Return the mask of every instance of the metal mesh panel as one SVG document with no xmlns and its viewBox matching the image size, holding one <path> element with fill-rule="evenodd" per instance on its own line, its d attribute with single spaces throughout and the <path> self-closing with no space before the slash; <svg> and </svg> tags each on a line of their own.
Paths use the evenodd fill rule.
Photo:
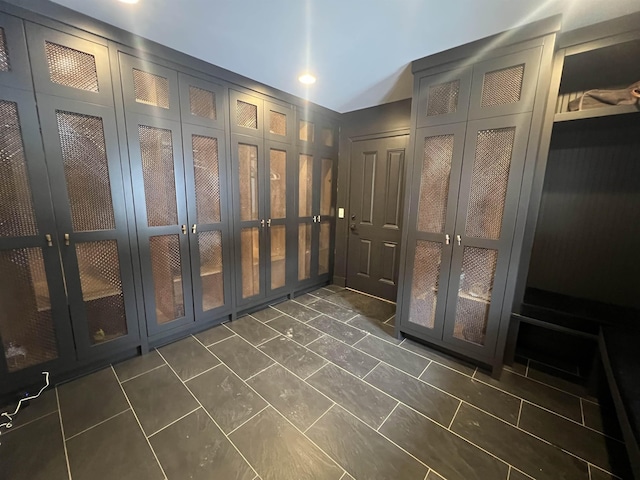
<svg viewBox="0 0 640 480">
<path fill-rule="evenodd" d="M 242 297 L 245 298 L 251 297 L 260 293 L 260 261 L 259 228 L 243 228 L 241 231 L 241 263 L 242 285 Z"/>
<path fill-rule="evenodd" d="M 93 55 L 54 43 L 46 41 L 45 48 L 51 81 L 54 83 L 78 89 L 95 92 L 99 91 L 98 79 L 95 58 Z"/>
<path fill-rule="evenodd" d="M 476 149 L 472 175 L 470 195 L 466 223 L 466 235 L 478 238 L 499 239 L 501 231 L 513 147 L 515 139 L 515 127 L 478 131 Z"/>
<path fill-rule="evenodd" d="M 485 340 L 492 291 L 496 268 L 498 252 L 494 250 L 472 247 L 464 247 L 463 262 L 456 311 L 454 330 L 454 337 L 474 343 L 483 345 Z"/>
<path fill-rule="evenodd" d="M 74 231 L 86 231 L 115 229 L 115 225 L 105 139 L 102 118 L 66 112 L 56 112 L 65 175 L 73 227 Z"/>
<path fill-rule="evenodd" d="M 215 93 L 207 90 L 192 86 L 189 87 L 190 110 L 193 115 L 214 120 L 217 118 Z"/>
<path fill-rule="evenodd" d="M 286 115 L 278 112 L 270 111 L 270 133 L 283 136 L 286 136 L 287 132 L 287 127 L 286 123 L 287 118 Z"/>
<path fill-rule="evenodd" d="M 418 240 L 416 243 L 416 248 L 413 266 L 413 274 L 410 305 L 409 321 L 430 329 L 434 328 L 439 284 L 440 269 L 442 250 L 442 244 L 440 243 Z"/>
<path fill-rule="evenodd" d="M 218 142 L 217 138 L 193 135 L 192 140 L 194 167 L 195 189 L 197 217 L 197 223 L 208 224 L 221 222 L 220 197 L 221 197 L 219 171 Z"/>
<path fill-rule="evenodd" d="M 163 77 L 146 72 L 137 69 L 133 69 L 134 86 L 134 90 L 136 102 L 144 104 L 169 109 L 169 84 L 168 79 Z"/>
<path fill-rule="evenodd" d="M 222 235 L 220 231 L 207 231 L 198 234 L 198 240 L 200 259 L 200 275 L 202 287 L 202 310 L 206 312 L 217 307 L 224 305 L 223 263 L 222 250 Z"/>
<path fill-rule="evenodd" d="M 14 102 L 0 100 L 0 199 L 0 237 L 17 237 L 37 235 L 38 231 L 32 200 L 32 196 L 27 169 L 21 129 L 20 127 L 17 106 Z"/>
<path fill-rule="evenodd" d="M 515 103 L 520 100 L 524 75 L 524 64 L 486 73 L 484 79 L 481 106 L 486 107 Z"/>
<path fill-rule="evenodd" d="M 331 215 L 333 183 L 333 160 L 329 159 L 323 158 L 321 162 L 321 179 L 320 202 L 320 215 Z"/>
<path fill-rule="evenodd" d="M 7 50 L 6 45 L 6 39 L 4 29 L 0 26 L 0 70 L 5 72 L 10 71 L 10 64 Z"/>
<path fill-rule="evenodd" d="M 299 196 L 298 200 L 299 204 L 299 217 L 310 217 L 312 213 L 313 175 L 313 156 L 302 154 L 299 157 Z"/>
<path fill-rule="evenodd" d="M 127 326 L 117 244 L 116 240 L 105 240 L 107 241 L 88 242 L 76 244 L 76 249 L 83 299 L 87 318 L 90 342 L 96 345 L 123 336 L 127 334 Z"/>
<path fill-rule="evenodd" d="M 147 216 L 148 226 L 156 226 L 173 225 L 177 224 L 177 213 L 172 134 L 170 130 L 156 128 L 142 125 L 138 125 L 139 134 Z"/>
<path fill-rule="evenodd" d="M 328 128 L 324 127 L 323 129 L 322 127 L 322 141 L 323 145 L 329 147 L 333 147 L 334 145 L 334 132 L 332 128 Z"/>
<path fill-rule="evenodd" d="M 429 87 L 426 116 L 433 116 L 453 113 L 456 112 L 459 97 L 460 81 L 458 80 L 453 81 L 442 84 L 430 86 Z"/>
<path fill-rule="evenodd" d="M 257 220 L 259 213 L 259 195 L 258 172 L 258 161 L 257 157 L 258 151 L 255 145 L 240 144 L 238 148 L 239 166 L 239 184 L 240 206 L 240 217 L 241 221 Z"/>
<path fill-rule="evenodd" d="M 149 240 L 156 308 L 157 323 L 164 324 L 181 317 L 185 315 L 184 305 L 179 235 L 152 236 Z"/>
<path fill-rule="evenodd" d="M 285 286 L 286 282 L 286 229 L 285 225 L 272 226 L 269 230 L 270 240 L 270 251 L 271 289 L 273 290 Z"/>
<path fill-rule="evenodd" d="M 0 303 L 2 310 L 0 317 L 0 333 L 3 342 L 4 354 L 9 372 L 14 372 L 55 359 L 58 355 L 55 331 L 52 317 L 48 286 L 42 252 L 38 247 L 0 251 Z"/>
<path fill-rule="evenodd" d="M 311 274 L 311 269 L 312 229 L 312 225 L 308 223 L 299 223 L 298 242 L 298 280 L 304 280 L 310 278 Z"/>
<path fill-rule="evenodd" d="M 425 138 L 423 162 L 421 174 L 421 181 L 417 220 L 417 229 L 424 232 L 443 233 L 445 228 L 452 161 L 454 145 L 454 135 L 443 135 Z"/>
<path fill-rule="evenodd" d="M 270 180 L 269 184 L 270 190 L 270 217 L 273 219 L 286 218 L 287 187 L 286 182 L 286 170 L 287 152 L 275 149 L 270 149 Z"/>
<path fill-rule="evenodd" d="M 237 125 L 249 128 L 258 129 L 258 123 L 257 106 L 237 99 Z"/>
<path fill-rule="evenodd" d="M 330 222 L 321 222 L 320 228 L 319 249 L 319 265 L 318 274 L 325 274 L 329 272 L 330 246 L 330 237 L 331 227 Z"/>
<path fill-rule="evenodd" d="M 300 140 L 313 143 L 314 141 L 314 124 L 311 122 L 300 120 L 299 123 L 299 138 Z"/>
</svg>

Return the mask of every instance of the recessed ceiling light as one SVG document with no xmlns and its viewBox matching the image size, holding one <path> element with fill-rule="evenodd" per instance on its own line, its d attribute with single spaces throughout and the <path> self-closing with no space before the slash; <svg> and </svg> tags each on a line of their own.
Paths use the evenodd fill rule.
<svg viewBox="0 0 640 480">
<path fill-rule="evenodd" d="M 315 83 L 316 81 L 316 77 L 308 73 L 307 73 L 300 75 L 298 79 L 301 83 L 309 85 Z"/>
<path fill-rule="evenodd" d="M 120 2 L 130 4 L 134 4 L 138 3 L 139 0 L 119 0 Z"/>
</svg>

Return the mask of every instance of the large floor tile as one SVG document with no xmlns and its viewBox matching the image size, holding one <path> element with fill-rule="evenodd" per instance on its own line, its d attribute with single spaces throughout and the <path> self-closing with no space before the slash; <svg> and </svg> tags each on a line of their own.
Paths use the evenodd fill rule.
<svg viewBox="0 0 640 480">
<path fill-rule="evenodd" d="M 65 436 L 68 438 L 97 424 L 129 408 L 113 370 L 109 367 L 98 372 L 91 374 L 58 387 L 58 392 Z"/>
<path fill-rule="evenodd" d="M 306 306 L 307 305 L 316 301 L 320 298 L 318 297 L 308 293 L 302 295 L 295 298 L 296 302 Z"/>
<path fill-rule="evenodd" d="M 319 356 L 286 337 L 280 336 L 260 346 L 259 349 L 267 355 L 275 360 L 300 377 L 305 378 L 323 366 L 327 362 Z"/>
<path fill-rule="evenodd" d="M 163 479 L 162 472 L 132 412 L 128 411 L 68 441 L 67 446 L 72 478 L 76 480 L 110 480 L 114 479 L 131 480 L 142 480 Z"/>
<path fill-rule="evenodd" d="M 322 298 L 325 299 L 325 298 L 333 296 L 334 292 L 333 290 L 326 288 L 322 288 L 318 289 L 311 292 L 312 295 L 318 298 Z"/>
<path fill-rule="evenodd" d="M 582 404 L 585 425 L 607 435 L 618 439 L 622 439 L 622 435 L 619 423 L 614 408 L 594 403 L 583 399 Z"/>
<path fill-rule="evenodd" d="M 518 374 L 504 370 L 499 381 L 488 375 L 478 371 L 475 378 L 536 404 L 574 420 L 581 421 L 582 417 L 579 398 Z"/>
<path fill-rule="evenodd" d="M 387 363 L 409 374 L 417 377 L 421 374 L 430 362 L 430 361 L 422 357 L 384 341 L 372 335 L 368 335 L 356 344 L 355 348 L 363 351 L 374 357 Z"/>
<path fill-rule="evenodd" d="M 381 428 L 380 432 L 426 464 L 440 473 L 448 480 L 506 480 L 508 471 L 508 465 L 500 461 L 434 422 L 400 404 Z"/>
<path fill-rule="evenodd" d="M 137 377 L 123 384 L 125 391 L 146 434 L 149 435 L 195 409 L 198 405 L 196 401 L 191 395 L 180 380 L 171 370 L 168 366 L 164 366 Z"/>
<path fill-rule="evenodd" d="M 291 300 L 289 300 L 282 303 L 273 306 L 273 308 L 281 312 L 291 316 L 303 322 L 306 322 L 320 315 L 320 313 L 316 311 L 306 307 L 301 304 Z"/>
<path fill-rule="evenodd" d="M 42 417 L 58 411 L 56 392 L 54 388 L 50 388 L 42 393 L 38 398 L 30 401 L 28 406 L 23 405 L 17 414 L 13 418 L 11 431 Z M 17 402 L 0 408 L 0 412 L 14 413 Z M 0 419 L 0 423 L 4 423 L 8 420 L 4 415 Z M 9 430 L 0 427 L 0 433 L 8 432 Z"/>
<path fill-rule="evenodd" d="M 344 471 L 338 466 L 318 448 L 283 418 L 273 408 L 267 408 L 230 435 L 231 440 L 255 469 L 263 480 L 339 480 Z"/>
<path fill-rule="evenodd" d="M 371 317 L 360 315 L 358 315 L 352 319 L 347 323 L 372 335 L 392 343 L 397 344 L 402 342 L 395 337 L 395 328 L 390 325 L 382 323 L 376 319 Z"/>
<path fill-rule="evenodd" d="M 219 360 L 211 354 L 211 352 L 193 337 L 187 337 L 185 339 L 175 342 L 164 347 L 159 350 L 160 353 L 183 381 L 185 381 L 219 364 Z"/>
<path fill-rule="evenodd" d="M 589 475 L 586 463 L 528 434 L 469 405 L 463 404 L 456 416 L 452 425 L 452 430 L 477 445 L 538 480 L 587 480 Z"/>
<path fill-rule="evenodd" d="M 427 468 L 381 435 L 354 417 L 339 406 L 335 406 L 306 433 L 310 438 L 349 472 L 354 478 L 372 480 L 402 479 L 407 480 L 423 480 L 427 472 Z"/>
<path fill-rule="evenodd" d="M 12 480 L 68 480 L 68 475 L 58 413 L 52 413 L 20 428 L 6 431 L 0 436 L 0 477 Z"/>
<path fill-rule="evenodd" d="M 320 316 L 308 322 L 309 325 L 319 330 L 350 345 L 352 345 L 366 336 L 366 333 L 358 329 L 347 324 L 324 315 Z"/>
<path fill-rule="evenodd" d="M 221 365 L 187 382 L 188 387 L 225 433 L 229 433 L 257 413 L 267 405 L 265 401 L 243 382 L 231 371 L 226 366 Z"/>
<path fill-rule="evenodd" d="M 615 477 L 611 474 L 596 467 L 592 465 L 589 466 L 590 470 L 590 480 L 620 480 L 616 477 Z"/>
<path fill-rule="evenodd" d="M 234 336 L 210 346 L 210 351 L 214 353 L 221 361 L 242 378 L 245 379 L 259 372 L 274 362 L 254 347 L 238 336 Z"/>
<path fill-rule="evenodd" d="M 532 477 L 529 476 L 511 467 L 511 471 L 508 480 L 532 480 Z M 594 480 L 596 479 L 592 479 L 590 480 Z"/>
<path fill-rule="evenodd" d="M 381 364 L 368 375 L 365 380 L 403 403 L 413 408 L 446 427 L 449 425 L 459 405 L 460 401 L 451 396 L 444 393 L 429 385 L 386 365 Z"/>
<path fill-rule="evenodd" d="M 522 409 L 519 427 L 533 434 L 606 470 L 624 478 L 630 475 L 626 451 L 623 443 L 608 437 L 525 402 Z"/>
<path fill-rule="evenodd" d="M 227 338 L 235 334 L 230 330 L 229 330 L 225 324 L 221 324 L 197 334 L 195 336 L 199 341 L 207 347 L 211 345 Z"/>
<path fill-rule="evenodd" d="M 140 375 L 165 364 L 165 362 L 156 350 L 152 350 L 147 353 L 114 365 L 114 369 L 121 383 L 136 376 Z"/>
<path fill-rule="evenodd" d="M 517 422 L 521 401 L 517 398 L 448 368 L 435 363 L 431 363 L 420 378 L 424 381 L 453 395 L 481 409 L 499 417 L 515 425 Z"/>
<path fill-rule="evenodd" d="M 228 328 L 246 340 L 253 345 L 258 345 L 278 335 L 274 330 L 264 325 L 265 324 L 249 316 L 245 316 L 227 324 Z"/>
<path fill-rule="evenodd" d="M 286 315 L 283 315 L 272 320 L 267 323 L 270 327 L 278 331 L 284 336 L 293 340 L 300 344 L 305 345 L 321 337 L 323 334 L 317 330 L 306 325 L 306 324 Z"/>
<path fill-rule="evenodd" d="M 585 380 L 577 375 L 560 370 L 554 368 L 538 362 L 530 360 L 527 376 L 533 379 L 575 395 L 584 397 L 588 396 L 588 390 L 585 384 Z"/>
<path fill-rule="evenodd" d="M 475 371 L 475 367 L 463 361 L 430 348 L 423 344 L 407 338 L 401 343 L 400 347 L 422 356 L 436 362 L 454 369 L 464 374 L 471 376 Z"/>
<path fill-rule="evenodd" d="M 332 295 L 326 300 L 348 309 L 360 314 L 382 322 L 388 320 L 391 316 L 395 314 L 396 306 L 394 304 L 350 290 L 343 290 Z"/>
<path fill-rule="evenodd" d="M 331 407 L 331 401 L 297 377 L 278 365 L 274 365 L 250 379 L 247 383 L 252 387 L 276 409 L 303 432 Z"/>
<path fill-rule="evenodd" d="M 151 437 L 150 441 L 169 480 L 176 479 L 208 480 L 213 479 L 236 480 L 253 480 L 255 473 L 220 430 L 201 408 Z"/>
<path fill-rule="evenodd" d="M 250 314 L 254 318 L 264 323 L 269 321 L 282 315 L 283 313 L 270 307 L 265 308 Z"/>
<path fill-rule="evenodd" d="M 312 309 L 322 313 L 323 314 L 338 320 L 345 322 L 349 320 L 354 317 L 356 313 L 352 311 L 340 306 L 322 299 L 319 299 L 314 302 L 307 305 Z"/>
<path fill-rule="evenodd" d="M 307 379 L 307 381 L 334 401 L 372 427 L 377 429 L 397 404 L 396 400 L 367 384 L 363 381 L 341 369 L 333 365 L 329 364 Z"/>
<path fill-rule="evenodd" d="M 308 348 L 330 361 L 361 378 L 373 369 L 380 361 L 335 339 L 326 336 L 308 345 Z"/>
</svg>

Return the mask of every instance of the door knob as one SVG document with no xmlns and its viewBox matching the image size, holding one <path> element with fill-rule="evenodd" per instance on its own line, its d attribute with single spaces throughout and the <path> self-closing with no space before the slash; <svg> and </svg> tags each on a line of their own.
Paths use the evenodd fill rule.
<svg viewBox="0 0 640 480">
<path fill-rule="evenodd" d="M 356 225 L 357 224 L 354 223 L 350 224 L 350 229 L 353 231 L 357 230 L 356 229 Z"/>
</svg>

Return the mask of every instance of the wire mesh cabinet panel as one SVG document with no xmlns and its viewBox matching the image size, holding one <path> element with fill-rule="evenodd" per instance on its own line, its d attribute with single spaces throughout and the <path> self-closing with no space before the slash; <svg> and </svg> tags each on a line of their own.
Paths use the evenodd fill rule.
<svg viewBox="0 0 640 480">
<path fill-rule="evenodd" d="M 15 88 L 26 90 L 32 90 L 32 86 L 31 71 L 28 58 L 25 34 L 22 20 L 15 17 L 0 13 L 0 85 Z"/>
<path fill-rule="evenodd" d="M 69 304 L 78 354 L 80 358 L 103 356 L 107 351 L 136 344 L 139 340 L 128 229 L 127 224 L 122 171 L 114 112 L 112 108 L 51 96 L 38 94 L 38 103 L 58 228 L 58 239 L 64 270 Z"/>
<path fill-rule="evenodd" d="M 419 93 L 416 116 L 417 128 L 461 122 L 467 118 L 471 88 L 472 68 L 468 67 L 433 75 L 427 74 L 416 80 L 419 84 Z"/>
<path fill-rule="evenodd" d="M 226 90 L 223 86 L 181 73 L 179 73 L 179 81 L 181 112 L 181 116 L 183 124 L 198 125 L 222 130 L 226 130 L 226 113 L 227 107 L 226 96 Z"/>
<path fill-rule="evenodd" d="M 252 136 L 258 138 L 263 138 L 263 134 L 265 129 L 264 122 L 264 101 L 260 98 L 231 89 L 229 95 L 230 127 L 231 132 Z"/>
<path fill-rule="evenodd" d="M 40 381 L 41 371 L 66 364 L 75 360 L 73 341 L 59 259 L 58 244 L 43 152 L 33 92 L 3 88 L 0 94 L 0 269 L 0 335 L 2 348 L 0 358 L 0 392 L 5 392 L 14 385 Z"/>
</svg>

